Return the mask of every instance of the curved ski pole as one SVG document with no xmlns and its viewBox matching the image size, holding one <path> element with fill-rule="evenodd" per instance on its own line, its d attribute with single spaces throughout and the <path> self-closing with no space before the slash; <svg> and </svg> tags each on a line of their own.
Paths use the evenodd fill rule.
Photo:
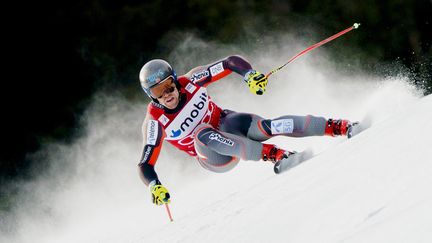
<svg viewBox="0 0 432 243">
<path fill-rule="evenodd" d="M 354 23 L 353 26 L 350 27 L 326 39 L 311 46 L 300 52 L 294 56 L 290 59 L 286 63 L 281 66 L 270 71 L 266 76 L 267 78 L 271 75 L 280 70 L 288 64 L 300 56 L 324 44 L 333 40 L 350 31 L 354 29 L 357 29 L 360 25 L 360 23 Z"/>
</svg>

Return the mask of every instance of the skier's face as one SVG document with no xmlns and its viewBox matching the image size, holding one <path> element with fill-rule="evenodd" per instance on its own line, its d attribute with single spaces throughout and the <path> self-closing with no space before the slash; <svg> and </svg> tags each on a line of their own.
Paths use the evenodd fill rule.
<svg viewBox="0 0 432 243">
<path fill-rule="evenodd" d="M 150 90 L 153 98 L 154 96 L 158 101 L 161 104 L 169 109 L 173 109 L 176 108 L 179 102 L 179 93 L 174 82 L 174 81 L 173 77 L 170 77 L 166 80 L 165 80 Z"/>
</svg>

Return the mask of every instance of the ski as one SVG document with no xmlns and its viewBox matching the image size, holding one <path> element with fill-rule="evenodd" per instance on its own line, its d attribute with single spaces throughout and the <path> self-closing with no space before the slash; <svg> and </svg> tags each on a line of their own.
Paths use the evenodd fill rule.
<svg viewBox="0 0 432 243">
<path fill-rule="evenodd" d="M 363 126 L 361 126 L 359 122 L 356 122 L 352 123 L 349 127 L 347 131 L 347 135 L 348 139 L 349 139 L 356 135 L 365 129 Z"/>
<path fill-rule="evenodd" d="M 305 150 L 301 152 L 295 152 L 289 155 L 288 158 L 283 159 L 277 162 L 274 166 L 274 173 L 279 174 L 288 170 L 296 166 L 312 157 L 313 155 L 312 151 L 308 150 Z"/>
<path fill-rule="evenodd" d="M 274 173 L 279 174 L 288 170 L 296 166 L 313 157 L 313 154 L 311 150 L 305 150 L 301 152 L 295 152 L 291 154 L 288 155 L 288 158 L 283 159 L 274 164 Z M 350 126 L 347 131 L 347 138 L 349 139 L 358 134 L 369 127 L 369 126 L 362 124 L 361 126 L 359 122 L 355 122 L 350 125 Z"/>
</svg>

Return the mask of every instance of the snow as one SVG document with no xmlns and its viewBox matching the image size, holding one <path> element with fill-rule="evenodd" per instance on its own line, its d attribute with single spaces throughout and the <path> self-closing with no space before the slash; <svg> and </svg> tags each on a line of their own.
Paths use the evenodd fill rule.
<svg viewBox="0 0 432 243">
<path fill-rule="evenodd" d="M 385 79 L 364 74 L 343 75 L 335 71 L 329 73 L 311 65 L 306 57 L 303 64 L 299 63 L 273 76 L 266 95 L 260 97 L 252 96 L 242 82 L 233 76 L 210 88 L 210 93 L 215 101 L 223 107 L 273 117 L 289 114 L 310 114 L 328 117 L 358 120 L 371 127 L 351 139 L 323 137 L 299 138 L 276 137 L 269 140 L 281 147 L 294 150 L 312 149 L 315 154 L 313 158 L 283 174 L 275 175 L 271 163 L 243 161 L 233 170 L 223 174 L 214 174 L 203 169 L 191 158 L 165 144 L 156 169 L 161 180 L 172 195 L 171 211 L 175 222 L 170 222 L 165 208 L 151 205 L 149 191 L 138 178 L 136 167 L 141 151 L 140 123 L 143 119 L 145 106 L 114 95 L 96 94 L 94 103 L 83 118 L 82 129 L 86 132 L 72 144 L 54 144 L 34 156 L 35 160 L 51 161 L 51 165 L 39 179 L 21 185 L 25 190 L 14 212 L 2 222 L 0 242 L 315 242 L 432 242 L 432 148 L 432 96 L 423 97 L 405 78 L 397 76 Z M 257 67 L 265 70 L 270 57 L 263 56 Z M 282 58 L 273 63 L 283 63 Z M 228 97 L 239 97 L 234 101 Z"/>
<path fill-rule="evenodd" d="M 195 210 L 194 215 L 180 216 L 175 223 L 170 223 L 140 240 L 144 242 L 306 242 L 430 242 L 432 238 L 432 196 L 431 189 L 432 155 L 430 144 L 432 121 L 432 96 L 428 96 L 387 120 L 375 125 L 357 136 L 325 151 L 311 160 L 279 176 L 263 178 L 245 190 L 237 191 Z M 412 128 L 425 128 L 419 130 L 414 137 Z"/>
</svg>

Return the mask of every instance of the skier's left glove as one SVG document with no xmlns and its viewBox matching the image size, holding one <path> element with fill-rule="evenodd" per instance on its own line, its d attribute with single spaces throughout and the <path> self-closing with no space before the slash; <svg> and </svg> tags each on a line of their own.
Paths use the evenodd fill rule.
<svg viewBox="0 0 432 243">
<path fill-rule="evenodd" d="M 244 81 L 248 84 L 250 90 L 253 94 L 262 95 L 266 90 L 266 88 L 268 81 L 267 77 L 263 74 L 255 70 L 251 70 L 246 73 L 244 77 Z"/>
<path fill-rule="evenodd" d="M 152 194 L 152 200 L 154 204 L 158 205 L 167 204 L 171 202 L 169 199 L 170 199 L 170 195 L 167 189 L 157 180 L 150 182 L 150 190 Z"/>
</svg>

